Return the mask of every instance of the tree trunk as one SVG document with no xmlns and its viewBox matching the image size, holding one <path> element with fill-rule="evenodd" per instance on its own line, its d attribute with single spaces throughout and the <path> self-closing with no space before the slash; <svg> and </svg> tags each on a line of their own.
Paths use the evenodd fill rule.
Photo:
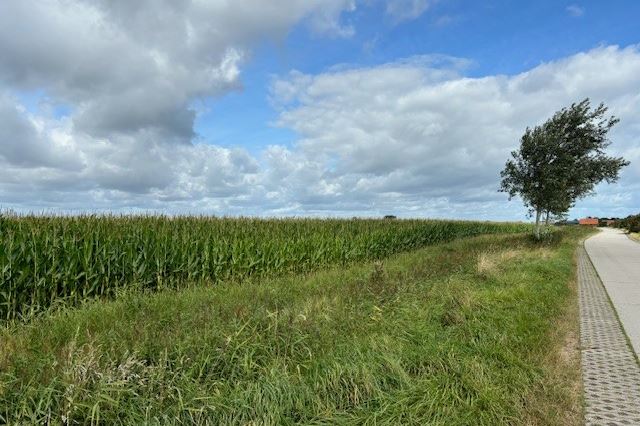
<svg viewBox="0 0 640 426">
<path fill-rule="evenodd" d="M 546 212 L 545 225 L 547 226 L 549 225 L 550 213 L 549 211 Z"/>
<path fill-rule="evenodd" d="M 540 239 L 540 221 L 542 212 L 540 208 L 536 209 L 536 214 L 535 231 L 535 235 L 536 239 Z"/>
</svg>

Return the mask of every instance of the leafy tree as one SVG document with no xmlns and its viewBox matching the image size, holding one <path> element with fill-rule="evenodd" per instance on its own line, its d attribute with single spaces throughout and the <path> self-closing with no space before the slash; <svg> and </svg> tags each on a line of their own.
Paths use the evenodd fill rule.
<svg viewBox="0 0 640 426">
<path fill-rule="evenodd" d="M 616 226 L 620 228 L 626 228 L 630 232 L 640 232 L 640 214 L 636 215 L 631 215 L 621 220 L 617 221 Z"/>
<path fill-rule="evenodd" d="M 602 103 L 592 110 L 589 99 L 585 99 L 581 102 L 559 111 L 542 125 L 527 129 L 521 139 L 520 148 L 512 153 L 501 173 L 502 178 L 500 191 L 508 193 L 510 199 L 517 195 L 521 197 L 530 214 L 536 217 L 535 233 L 539 238 L 542 214 L 547 214 L 547 223 L 549 215 L 562 216 L 574 205 L 576 200 L 592 194 L 594 186 L 603 181 L 611 183 L 617 180 L 621 168 L 630 163 L 620 157 L 611 157 L 606 155 L 605 150 L 611 143 L 607 137 L 609 130 L 620 120 L 613 116 L 606 118 L 607 107 Z"/>
</svg>

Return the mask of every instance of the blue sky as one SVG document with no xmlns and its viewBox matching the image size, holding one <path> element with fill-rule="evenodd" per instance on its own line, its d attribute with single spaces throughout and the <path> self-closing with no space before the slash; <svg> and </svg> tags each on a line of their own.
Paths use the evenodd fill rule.
<svg viewBox="0 0 640 426">
<path fill-rule="evenodd" d="M 597 195 L 578 202 L 571 215 L 626 215 L 640 210 L 640 147 L 638 141 L 640 114 L 640 37 L 637 29 L 640 1 L 573 1 L 345 0 L 139 1 L 52 0 L 48 2 L 7 0 L 0 4 L 0 150 L 0 205 L 19 210 L 192 212 L 214 214 L 340 216 L 394 214 L 409 216 L 513 220 L 527 217 L 522 204 L 497 193 L 498 173 L 525 127 L 540 123 L 560 108 L 585 97 L 605 102 L 622 121 L 612 133 L 612 153 L 632 160 L 617 184 L 598 187 Z"/>
<path fill-rule="evenodd" d="M 640 15 L 640 2 L 630 1 L 603 2 L 599 1 L 567 2 L 550 0 L 530 2 L 510 1 L 474 1 L 453 0 L 434 2 L 422 15 L 414 19 L 397 22 L 385 14 L 385 3 L 376 2 L 344 17 L 358 31 L 348 39 L 317 36 L 301 23 L 283 40 L 259 43 L 242 72 L 242 88 L 208 103 L 209 112 L 201 116 L 196 123 L 196 131 L 205 139 L 224 145 L 242 144 L 253 150 L 269 144 L 290 143 L 296 139 L 292 132 L 268 125 L 278 118 L 269 101 L 269 85 L 274 75 L 284 75 L 293 69 L 314 75 L 339 64 L 355 66 L 371 66 L 417 55 L 442 54 L 468 59 L 472 62 L 464 74 L 471 78 L 499 74 L 516 74 L 546 62 L 587 50 L 599 45 L 616 45 L 625 46 L 639 42 L 638 19 Z"/>
</svg>

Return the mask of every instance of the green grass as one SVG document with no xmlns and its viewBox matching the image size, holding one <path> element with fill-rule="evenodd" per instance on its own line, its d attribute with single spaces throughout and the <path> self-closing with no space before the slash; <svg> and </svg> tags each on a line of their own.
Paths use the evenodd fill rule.
<svg viewBox="0 0 640 426">
<path fill-rule="evenodd" d="M 637 242 L 640 242 L 640 233 L 629 233 L 629 237 L 633 240 Z"/>
<path fill-rule="evenodd" d="M 474 237 L 393 256 L 381 262 L 363 262 L 300 276 L 289 276 L 143 295 L 133 292 L 110 302 L 91 302 L 25 323 L 8 324 L 0 333 L 0 421 L 32 423 L 173 424 L 418 424 L 423 425 L 580 424 L 579 365 L 569 338 L 577 329 L 573 256 L 577 241 L 590 231 L 576 228 L 563 230 L 564 239 L 551 245 L 535 245 L 527 235 L 498 235 Z"/>
<path fill-rule="evenodd" d="M 527 224 L 422 220 L 385 220 L 241 219 L 204 217 L 110 216 L 48 217 L 0 214 L 0 321 L 28 317 L 58 305 L 73 305 L 89 298 L 111 298 L 123 289 L 143 291 L 182 287 L 186 285 L 208 284 L 251 277 L 262 277 L 308 272 L 332 265 L 382 258 L 395 253 L 468 236 L 504 232 L 521 232 L 528 228 Z"/>
</svg>

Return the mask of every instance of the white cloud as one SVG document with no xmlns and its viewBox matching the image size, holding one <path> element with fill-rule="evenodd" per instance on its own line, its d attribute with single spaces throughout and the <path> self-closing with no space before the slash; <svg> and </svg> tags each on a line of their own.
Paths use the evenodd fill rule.
<svg viewBox="0 0 640 426">
<path fill-rule="evenodd" d="M 311 29 L 320 35 L 342 38 L 347 38 L 352 37 L 355 33 L 355 28 L 351 25 L 346 25 L 341 22 L 340 17 L 343 12 L 352 12 L 356 10 L 356 5 L 355 0 L 344 1 L 342 0 L 335 0 L 331 2 L 327 2 L 326 6 L 320 11 L 312 15 L 310 21 Z"/>
<path fill-rule="evenodd" d="M 0 3 L 0 103 L 0 200 L 3 204 L 35 206 L 42 205 L 92 207 L 104 202 L 105 206 L 136 205 L 152 207 L 162 200 L 202 207 L 198 200 L 210 200 L 233 196 L 241 200 L 247 192 L 258 163 L 244 151 L 193 143 L 195 111 L 192 104 L 199 99 L 219 96 L 240 86 L 241 66 L 254 43 L 283 38 L 293 26 L 302 22 L 318 35 L 347 36 L 354 30 L 341 22 L 343 12 L 354 11 L 353 0 L 252 0 L 239 2 L 224 0 L 141 0 L 57 0 L 39 1 L 5 0 Z M 13 95 L 24 92 L 41 92 L 49 104 L 66 106 L 70 113 L 64 118 L 56 117 L 52 110 L 27 111 Z"/>
<path fill-rule="evenodd" d="M 387 0 L 386 5 L 386 13 L 396 22 L 398 22 L 415 19 L 421 16 L 436 0 Z"/>
<path fill-rule="evenodd" d="M 456 207 L 457 215 L 474 215 L 485 211 L 493 217 L 513 215 L 522 210 L 516 202 L 504 208 L 505 197 L 497 192 L 498 174 L 526 126 L 538 124 L 560 108 L 589 96 L 595 102 L 605 101 L 622 121 L 612 134 L 612 151 L 633 161 L 618 185 L 600 188 L 601 196 L 611 196 L 622 203 L 621 209 L 631 210 L 640 205 L 640 184 L 637 135 L 640 118 L 640 52 L 637 47 L 603 47 L 543 65 L 514 76 L 491 76 L 483 78 L 464 78 L 448 65 L 443 69 L 421 61 L 407 61 L 375 67 L 333 72 L 312 76 L 296 73 L 273 85 L 274 95 L 292 103 L 290 107 L 284 106 L 280 118 L 280 125 L 291 128 L 301 136 L 297 146 L 298 154 L 315 164 L 309 168 L 325 171 L 317 175 L 333 188 L 333 202 L 350 204 L 355 210 L 366 211 L 372 206 L 408 212 L 416 205 L 433 214 L 442 215 L 452 206 L 477 206 L 471 209 Z M 579 204 L 596 208 L 589 200 Z M 440 211 L 433 211 L 436 205 L 446 206 Z"/>
<path fill-rule="evenodd" d="M 310 2 L 306 0 L 253 1 L 233 2 L 224 0 L 162 1 L 91 1 L 87 0 L 34 2 L 17 0 L 6 0 L 0 3 L 0 58 L 0 80 L 14 90 L 42 90 L 55 99 L 73 105 L 79 112 L 73 117 L 77 127 L 88 133 L 101 135 L 114 131 L 130 132 L 153 125 L 178 138 L 191 139 L 194 115 L 187 105 L 193 98 L 219 95 L 238 86 L 244 52 L 256 41 L 283 37 L 296 22 L 307 19 L 317 32 L 345 35 L 353 30 L 339 24 L 341 12 L 356 7 L 351 0 L 330 0 Z"/>
<path fill-rule="evenodd" d="M 469 61 L 439 55 L 420 56 L 372 67 L 341 66 L 316 75 L 293 72 L 273 82 L 271 96 L 279 114 L 279 125 L 294 130 L 300 137 L 292 147 L 270 146 L 254 156 L 241 147 L 223 147 L 194 142 L 194 100 L 222 95 L 240 85 L 242 67 L 253 44 L 262 39 L 283 37 L 295 23 L 304 22 L 316 33 L 345 38 L 351 32 L 342 15 L 355 7 L 352 0 L 207 1 L 203 0 L 152 2 L 56 0 L 37 2 L 6 0 L 0 2 L 0 145 L 0 207 L 84 209 L 156 209 L 165 211 L 240 214 L 395 214 L 450 217 L 517 218 L 523 211 L 516 202 L 505 208 L 505 197 L 497 192 L 498 173 L 526 126 L 536 124 L 563 106 L 586 97 L 605 101 L 622 120 L 613 133 L 613 150 L 633 161 L 618 184 L 602 188 L 598 198 L 580 204 L 586 210 L 597 201 L 616 202 L 624 212 L 640 205 L 640 151 L 637 140 L 640 120 L 640 52 L 638 47 L 603 47 L 545 64 L 515 76 L 464 77 Z M 26 109 L 15 93 L 40 90 L 51 106 L 63 105 L 70 111 L 64 118 L 55 114 L 55 108 Z M 407 10 L 420 10 L 420 2 L 410 2 Z"/>
<path fill-rule="evenodd" d="M 585 12 L 584 8 L 579 6 L 575 4 L 573 4 L 566 7 L 566 10 L 569 15 L 573 17 L 579 17 L 583 16 Z"/>
</svg>

